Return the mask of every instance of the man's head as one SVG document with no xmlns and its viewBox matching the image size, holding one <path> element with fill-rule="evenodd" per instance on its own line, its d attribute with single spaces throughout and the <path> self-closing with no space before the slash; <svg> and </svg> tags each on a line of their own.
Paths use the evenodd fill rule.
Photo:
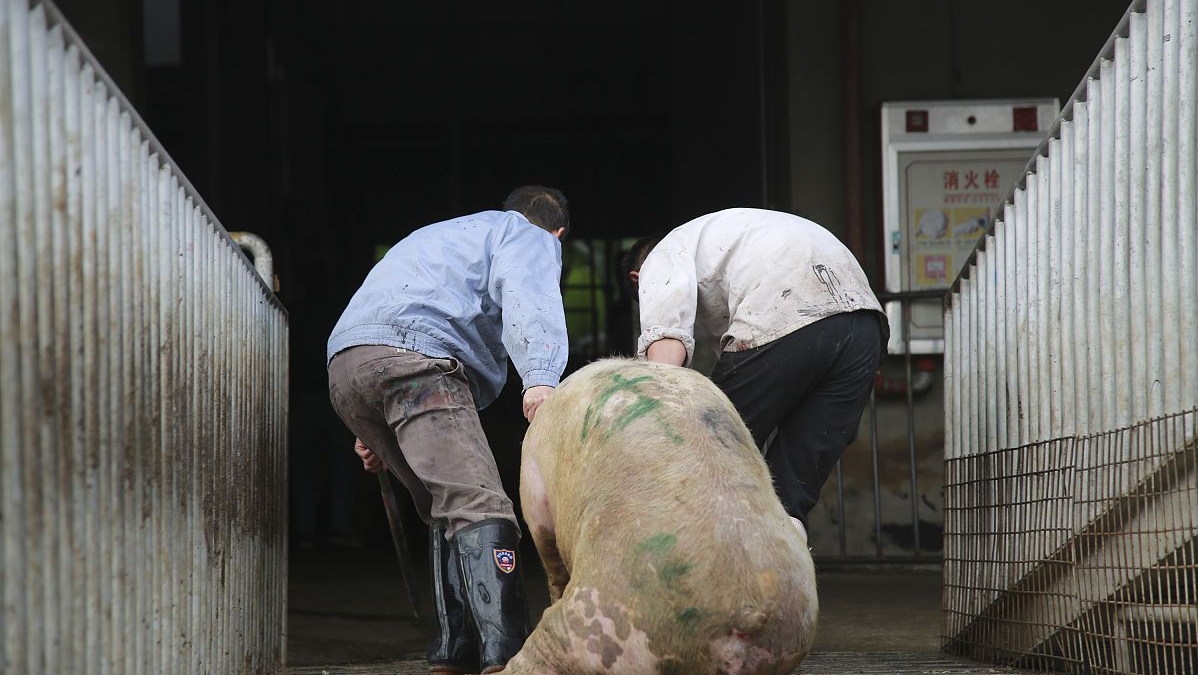
<svg viewBox="0 0 1198 675">
<path fill-rule="evenodd" d="M 622 260 L 622 271 L 631 284 L 634 291 L 638 288 L 640 269 L 648 255 L 662 238 L 661 234 L 640 238 L 626 251 Z"/>
<path fill-rule="evenodd" d="M 522 214 L 532 223 L 544 229 L 560 239 L 570 229 L 568 205 L 566 198 L 558 189 L 533 184 L 516 188 L 505 200 L 501 208 L 506 211 L 514 210 Z"/>
</svg>

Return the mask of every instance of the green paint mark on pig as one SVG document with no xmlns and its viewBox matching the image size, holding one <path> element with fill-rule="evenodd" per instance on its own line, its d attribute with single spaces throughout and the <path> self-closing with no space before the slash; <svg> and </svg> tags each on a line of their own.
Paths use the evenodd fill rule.
<svg viewBox="0 0 1198 675">
<path fill-rule="evenodd" d="M 636 552 L 640 554 L 664 555 L 673 549 L 677 543 L 677 536 L 671 533 L 659 533 L 651 536 L 642 541 L 637 547 Z"/>
<path fill-rule="evenodd" d="M 621 431 L 634 421 L 639 418 L 658 409 L 661 405 L 659 401 L 645 396 L 639 396 L 636 402 L 628 406 L 617 416 L 612 425 L 612 431 Z"/>
<path fill-rule="evenodd" d="M 658 573 L 658 578 L 664 583 L 669 585 L 686 575 L 692 569 L 693 565 L 688 563 L 671 562 L 662 568 Z"/>
<path fill-rule="evenodd" d="M 684 439 L 671 428 L 660 415 L 655 415 L 657 420 L 664 430 L 668 438 L 676 445 L 682 444 Z"/>
<path fill-rule="evenodd" d="M 676 621 L 687 629 L 693 631 L 704 618 L 705 613 L 697 607 L 689 607 L 676 615 Z"/>
<path fill-rule="evenodd" d="M 585 440 L 591 431 L 598 423 L 602 410 L 613 396 L 623 391 L 635 391 L 634 387 L 642 382 L 652 380 L 651 376 L 643 376 L 627 379 L 618 373 L 612 375 L 612 384 L 600 393 L 595 402 L 589 405 L 585 414 L 580 439 Z M 645 397 L 638 394 L 638 402 Z"/>
</svg>

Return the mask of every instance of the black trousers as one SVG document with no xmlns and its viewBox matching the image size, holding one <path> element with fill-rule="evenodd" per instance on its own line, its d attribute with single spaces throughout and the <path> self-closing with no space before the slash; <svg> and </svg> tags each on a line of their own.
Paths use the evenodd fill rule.
<svg viewBox="0 0 1198 675">
<path fill-rule="evenodd" d="M 712 374 L 712 381 L 725 392 L 742 417 L 760 449 L 776 429 L 777 435 L 764 456 L 774 479 L 776 491 L 787 512 L 807 525 L 808 514 L 817 502 L 820 491 L 847 446 L 854 441 L 885 344 L 880 314 L 870 311 L 860 311 L 830 316 L 757 348 L 739 352 L 723 352 Z"/>
</svg>

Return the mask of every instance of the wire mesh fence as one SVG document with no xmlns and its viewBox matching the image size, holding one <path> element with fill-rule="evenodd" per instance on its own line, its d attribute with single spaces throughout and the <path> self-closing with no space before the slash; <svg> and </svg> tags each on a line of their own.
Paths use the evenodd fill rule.
<svg viewBox="0 0 1198 675">
<path fill-rule="evenodd" d="M 1198 562 L 1198 411 L 1191 411 L 1081 438 L 1067 438 L 950 459 L 946 465 L 945 650 L 958 655 L 1025 668 L 1081 673 L 1144 674 L 1198 672 Z"/>
</svg>

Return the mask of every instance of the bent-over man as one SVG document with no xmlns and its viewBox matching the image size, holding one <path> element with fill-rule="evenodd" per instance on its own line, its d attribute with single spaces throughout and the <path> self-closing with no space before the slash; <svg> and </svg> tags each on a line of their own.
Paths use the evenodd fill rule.
<svg viewBox="0 0 1198 675">
<path fill-rule="evenodd" d="M 327 353 L 331 402 L 343 421 L 357 435 L 356 449 L 368 471 L 390 470 L 409 491 L 421 518 L 431 525 L 430 557 L 440 636 L 429 647 L 428 660 L 434 673 L 497 672 L 519 650 L 529 632 L 527 608 L 516 564 L 521 532 L 476 412 L 491 403 L 505 384 L 509 354 L 523 381 L 523 412 L 530 421 L 560 379 L 569 351 L 560 289 L 561 247 L 559 240 L 570 226 L 565 196 L 550 187 L 526 186 L 513 191 L 499 211 L 487 211 L 429 225 L 403 239 L 373 268 L 351 300 L 329 338 Z"/>
<path fill-rule="evenodd" d="M 697 348 L 719 353 L 711 378 L 732 401 L 765 455 L 779 496 L 788 513 L 805 525 L 821 489 L 847 445 L 856 438 L 859 421 L 887 340 L 888 328 L 880 305 L 853 255 L 835 236 L 814 222 L 790 214 L 751 208 L 732 208 L 696 218 L 658 239 L 642 239 L 629 252 L 625 264 L 630 281 L 638 288 L 641 329 L 637 352 L 650 360 L 682 366 L 691 364 Z M 766 442 L 776 430 L 776 437 L 766 450 Z"/>
</svg>

